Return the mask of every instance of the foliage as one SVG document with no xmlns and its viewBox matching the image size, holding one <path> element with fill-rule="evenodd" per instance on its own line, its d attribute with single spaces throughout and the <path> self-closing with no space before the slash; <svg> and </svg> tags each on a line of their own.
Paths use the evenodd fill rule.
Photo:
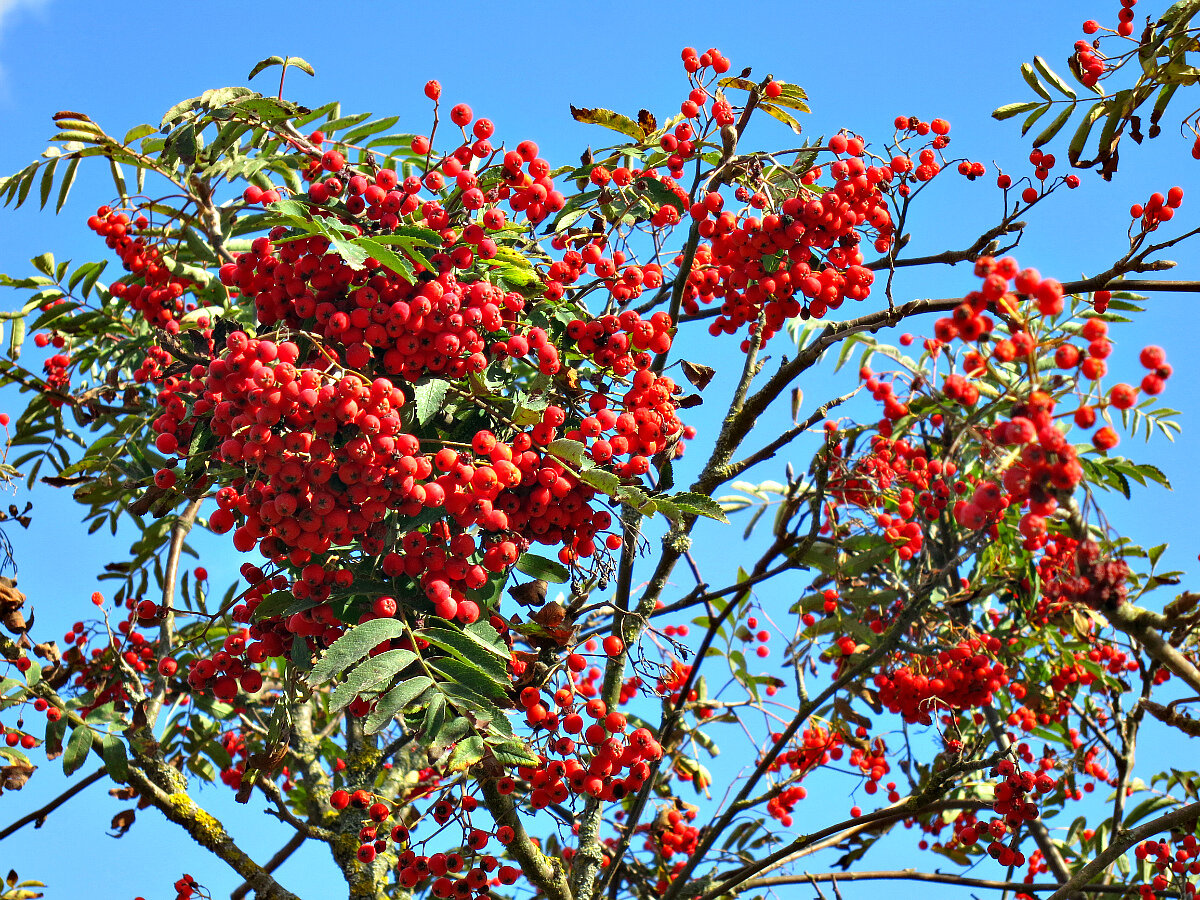
<svg viewBox="0 0 1200 900">
<path fill-rule="evenodd" d="M 61 112 L 44 158 L 0 182 L 6 205 L 65 203 L 82 159 L 106 158 L 116 194 L 87 221 L 125 271 L 103 282 L 110 260 L 73 264 L 42 254 L 27 277 L 0 276 L 19 295 L 0 374 L 26 401 L 12 425 L 5 476 L 71 490 L 91 530 L 135 535 L 129 558 L 106 566 L 101 621 L 79 622 L 63 643 L 36 639 L 15 582 L 1 582 L 2 707 L 46 725 L 5 725 L 3 788 L 19 790 L 34 771 L 33 749 L 74 778 L 93 755 L 124 799 L 155 807 L 233 868 L 260 897 L 294 897 L 196 802 L 195 786 L 216 780 L 296 829 L 283 856 L 307 839 L 326 843 L 353 896 L 493 896 L 531 888 L 553 899 L 615 897 L 713 898 L 836 876 L 795 873 L 794 861 L 825 848 L 860 879 L 918 876 L 861 869 L 875 842 L 904 826 L 941 857 L 923 879 L 1020 891 L 1046 873 L 1063 897 L 1095 878 L 1165 896 L 1191 895 L 1199 804 L 1193 772 L 1134 773 L 1136 738 L 1145 721 L 1195 737 L 1197 595 L 1183 592 L 1157 611 L 1144 605 L 1181 575 L 1159 569 L 1165 545 L 1141 549 L 1106 525 L 1100 493 L 1169 484 L 1159 468 L 1113 452 L 1123 432 L 1174 439 L 1177 412 L 1158 403 L 1172 373 L 1161 347 L 1141 350 L 1142 381 L 1103 387 L 1114 331 L 1159 284 L 1129 277 L 1170 267 L 1160 254 L 1198 231 L 1158 239 L 1184 202 L 1176 187 L 1136 208 L 1127 251 L 1104 272 L 1063 284 L 1009 258 L 1029 209 L 1080 183 L 1044 151 L 1082 102 L 1040 56 L 1022 72 L 1040 100 L 1002 106 L 996 117 L 1055 115 L 1034 139 L 1033 178 L 996 177 L 1005 215 L 963 249 L 908 257 L 910 209 L 930 181 L 987 176 L 983 163 L 948 157 L 950 123 L 900 118 L 882 141 L 846 131 L 790 149 L 747 149 L 746 125 L 762 113 L 798 132 L 808 99 L 799 85 L 729 73 L 723 55 L 684 49 L 687 96 L 670 119 L 573 106 L 572 116 L 617 134 L 619 142 L 555 168 L 531 141 L 496 145 L 494 124 L 425 87 L 434 114 L 427 134 L 395 131 L 400 119 L 302 107 L 282 98 L 287 69 L 314 70 L 298 57 L 267 57 L 250 74 L 280 67 L 278 97 L 235 86 L 206 91 L 118 139 L 81 112 Z M 1196 3 L 1178 2 L 1119 58 L 1077 45 L 1070 71 L 1098 94 L 1068 148 L 1070 165 L 1115 173 L 1120 135 L 1139 136 L 1138 108 L 1156 96 L 1150 137 L 1179 86 L 1190 86 Z M 900 267 L 972 265 L 965 297 L 896 302 L 892 277 Z M 887 803 L 797 816 L 816 777 L 840 774 Z M 182 568 L 197 526 L 249 555 L 238 574 Z M 705 580 L 722 561 L 695 558 L 692 536 L 736 525 L 744 538 L 729 585 Z M 720 372 L 687 357 L 702 333 L 740 341 L 741 370 Z M 808 402 L 822 375 L 855 363 L 858 389 Z M 722 745 L 753 753 L 743 771 L 709 769 Z M 691 409 L 728 396 L 718 427 L 696 428 Z M 1135 85 L 1106 96 L 1099 84 L 1139 61 Z M 1107 810 L 1071 809 L 1098 785 L 1112 789 Z M 929 335 L 888 337 L 910 319 Z M 21 360 L 27 335 L 45 359 Z M 696 585 L 672 599 L 680 571 Z M 181 898 L 205 891 L 184 875 Z"/>
</svg>

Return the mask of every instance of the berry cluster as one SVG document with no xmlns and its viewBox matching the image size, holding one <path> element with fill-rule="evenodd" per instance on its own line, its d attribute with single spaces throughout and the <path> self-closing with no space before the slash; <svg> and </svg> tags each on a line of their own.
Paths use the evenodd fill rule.
<svg viewBox="0 0 1200 900">
<path fill-rule="evenodd" d="M 1141 221 L 1141 229 L 1143 233 L 1156 230 L 1159 225 L 1172 219 L 1176 210 L 1181 206 L 1184 192 L 1182 188 L 1173 185 L 1169 190 L 1166 196 L 1158 192 L 1152 193 L 1145 204 L 1133 204 L 1130 209 L 1130 215 L 1132 219 Z"/>
<path fill-rule="evenodd" d="M 710 327 L 711 334 L 733 334 L 749 323 L 753 334 L 760 314 L 765 314 L 763 341 L 775 334 L 787 319 L 803 314 L 819 319 L 848 299 L 861 300 L 867 298 L 875 275 L 864 267 L 859 243 L 869 227 L 881 252 L 890 247 L 893 222 L 880 185 L 895 177 L 890 167 L 868 166 L 863 160 L 864 144 L 861 138 L 837 135 L 829 141 L 833 152 L 849 154 L 829 166 L 835 183 L 823 193 L 803 189 L 778 203 L 778 210 L 762 216 L 741 216 L 722 209 L 719 200 L 707 200 L 692 207 L 692 215 L 699 220 L 699 233 L 710 241 L 698 247 L 684 299 L 684 310 L 695 314 L 700 304 L 721 301 L 721 313 Z M 811 169 L 805 180 L 814 184 L 821 170 Z"/>
<path fill-rule="evenodd" d="M 1046 771 L 1035 775 L 1032 771 L 1024 770 L 1008 759 L 1000 761 L 991 773 L 1004 779 L 995 785 L 994 811 L 1004 818 L 993 818 L 986 826 L 966 825 L 956 831 L 956 838 L 965 846 L 974 845 L 978 839 L 991 837 L 987 849 L 990 856 L 1005 866 L 1020 866 L 1025 864 L 1025 855 L 1018 849 L 1021 824 L 1038 819 L 1040 812 L 1037 802 L 1031 798 L 1054 791 L 1056 780 Z M 1010 832 L 1013 836 L 1011 846 L 1006 846 L 1002 841 Z"/>
<path fill-rule="evenodd" d="M 1111 610 L 1123 604 L 1128 591 L 1129 566 L 1121 559 L 1103 558 L 1099 544 L 1090 540 L 1079 543 L 1067 537 L 1057 544 L 1054 553 L 1044 554 L 1038 568 L 1045 573 L 1042 583 L 1043 593 L 1052 608 L 1055 603 L 1078 603 L 1100 610 Z"/>
<path fill-rule="evenodd" d="M 935 656 L 899 657 L 891 669 L 876 674 L 874 683 L 879 692 L 879 702 L 911 723 L 931 724 L 933 715 L 939 708 L 962 709 L 976 708 L 990 703 L 994 695 L 1007 685 L 1009 678 L 1005 663 L 988 658 L 983 651 L 994 654 L 1001 648 L 999 638 L 973 636 L 941 651 Z"/>
<path fill-rule="evenodd" d="M 122 299 L 143 316 L 148 323 L 171 332 L 179 332 L 179 321 L 189 308 L 183 296 L 195 286 L 189 279 L 173 275 L 165 264 L 162 251 L 148 242 L 144 234 L 149 232 L 151 222 L 141 214 L 131 221 L 126 213 L 102 205 L 87 221 L 88 227 L 104 238 L 107 246 L 115 251 L 127 272 L 132 273 L 133 279 L 113 282 L 110 286 L 111 295 Z"/>
<path fill-rule="evenodd" d="M 1196 883 L 1189 876 L 1200 875 L 1200 842 L 1195 834 L 1172 835 L 1166 840 L 1148 840 L 1138 845 L 1134 851 L 1135 858 L 1150 867 L 1155 873 L 1149 882 L 1141 884 L 1138 889 L 1139 896 L 1144 900 L 1154 900 L 1162 892 L 1174 887 L 1182 898 L 1193 898 L 1197 893 Z"/>
</svg>

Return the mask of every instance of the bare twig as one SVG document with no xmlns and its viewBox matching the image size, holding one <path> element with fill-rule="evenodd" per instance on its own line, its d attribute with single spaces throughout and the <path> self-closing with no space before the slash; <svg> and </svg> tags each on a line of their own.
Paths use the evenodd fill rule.
<svg viewBox="0 0 1200 900">
<path fill-rule="evenodd" d="M 74 796 L 101 779 L 106 775 L 106 769 L 102 767 L 74 784 L 68 789 L 40 808 L 22 817 L 0 831 L 0 841 L 9 836 L 31 822 L 36 823 L 35 827 L 40 828 L 49 814 Z"/>
</svg>

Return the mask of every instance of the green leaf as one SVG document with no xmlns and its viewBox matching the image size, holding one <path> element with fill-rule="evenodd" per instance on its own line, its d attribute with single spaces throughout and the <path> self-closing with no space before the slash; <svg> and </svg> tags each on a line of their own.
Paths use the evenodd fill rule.
<svg viewBox="0 0 1200 900">
<path fill-rule="evenodd" d="M 43 172 L 40 184 L 40 208 L 44 209 L 48 200 L 53 184 L 54 175 L 59 159 L 60 158 L 56 157 L 43 166 Z"/>
<path fill-rule="evenodd" d="M 1049 67 L 1045 60 L 1039 56 L 1035 56 L 1033 60 L 1033 64 L 1039 74 L 1054 87 L 1072 100 L 1076 99 L 1076 94 L 1069 84 L 1054 72 Z"/>
<path fill-rule="evenodd" d="M 629 117 L 607 109 L 599 108 L 578 108 L 570 105 L 571 116 L 577 121 L 589 124 L 596 124 L 618 132 L 638 142 L 642 142 L 650 132 Z"/>
<path fill-rule="evenodd" d="M 328 121 L 321 126 L 321 130 L 328 136 L 332 136 L 337 131 L 357 125 L 370 117 L 371 113 L 367 112 L 349 115 L 335 118 Z"/>
<path fill-rule="evenodd" d="M 370 651 L 383 642 L 400 637 L 405 633 L 405 625 L 398 619 L 373 619 L 351 628 L 329 647 L 313 667 L 307 678 L 308 684 L 315 686 L 323 683 L 365 657 Z"/>
<path fill-rule="evenodd" d="M 782 88 L 779 96 L 770 99 L 770 103 L 775 106 L 793 109 L 806 113 L 812 112 L 806 101 L 807 95 L 803 88 L 798 85 L 782 82 L 774 82 Z"/>
<path fill-rule="evenodd" d="M 171 123 L 180 118 L 186 113 L 199 107 L 200 103 L 200 97 L 194 97 L 177 103 L 169 109 L 164 115 L 160 125 L 160 130 L 164 129 Z"/>
<path fill-rule="evenodd" d="M 446 701 L 443 695 L 435 692 L 431 696 L 422 721 L 419 738 L 427 745 L 431 745 L 446 721 Z"/>
<path fill-rule="evenodd" d="M 364 268 L 365 262 L 368 257 L 368 252 L 354 242 L 345 239 L 337 235 L 330 235 L 331 247 L 353 270 L 360 270 Z"/>
<path fill-rule="evenodd" d="M 103 748 L 102 753 L 106 769 L 110 777 L 119 782 L 124 783 L 128 781 L 128 763 L 125 745 L 116 734 L 106 734 L 102 736 Z"/>
<path fill-rule="evenodd" d="M 443 677 L 448 686 L 464 687 L 475 694 L 479 694 L 479 700 L 488 697 L 502 702 L 507 696 L 507 681 L 502 684 L 491 679 L 482 669 L 453 657 L 442 657 L 428 663 L 430 669 Z"/>
<path fill-rule="evenodd" d="M 1039 96 L 1046 100 L 1050 100 L 1051 96 L 1046 88 L 1038 79 L 1032 66 L 1028 63 L 1021 64 L 1021 72 L 1022 76 L 1026 82 Z"/>
<path fill-rule="evenodd" d="M 247 76 L 247 80 L 251 80 L 259 73 L 272 66 L 284 64 L 284 58 L 274 55 L 258 61 Z"/>
<path fill-rule="evenodd" d="M 1098 151 L 1101 158 L 1107 158 L 1111 153 L 1112 142 L 1118 127 L 1124 119 L 1123 112 L 1132 94 L 1131 90 L 1127 89 L 1118 92 L 1104 104 L 1108 113 L 1108 118 L 1100 135 Z"/>
<path fill-rule="evenodd" d="M 417 657 L 413 651 L 404 649 L 393 649 L 367 659 L 351 670 L 330 697 L 330 711 L 340 710 L 354 700 L 355 696 L 363 692 L 368 691 L 388 682 L 415 661 Z"/>
<path fill-rule="evenodd" d="M 450 388 L 449 382 L 439 379 L 431 379 L 423 384 L 419 384 L 414 387 L 415 414 L 418 423 L 424 425 L 436 414 L 443 409 L 446 396 Z"/>
<path fill-rule="evenodd" d="M 1200 0 L 1178 0 L 1161 15 L 1160 24 L 1171 25 L 1177 21 L 1184 25 L 1200 11 Z"/>
<path fill-rule="evenodd" d="M 644 491 L 637 487 L 628 485 L 622 485 L 617 489 L 615 496 L 618 501 L 645 516 L 651 516 L 658 510 L 656 499 L 651 499 Z"/>
<path fill-rule="evenodd" d="M 195 125 L 187 123 L 174 130 L 167 138 L 167 143 L 159 160 L 172 161 L 176 158 L 187 166 L 194 165 L 198 146 L 197 141 L 197 131 Z"/>
<path fill-rule="evenodd" d="M 568 464 L 577 467 L 583 464 L 586 448 L 580 441 L 564 439 L 556 439 L 548 445 L 546 449 L 547 453 Z"/>
<path fill-rule="evenodd" d="M 1034 139 L 1033 144 L 1034 148 L 1042 146 L 1050 141 L 1066 123 L 1075 109 L 1077 104 L 1075 101 L 1064 108 L 1046 128 Z"/>
<path fill-rule="evenodd" d="M 1036 101 L 1026 101 L 1007 104 L 999 107 L 991 113 L 992 117 L 998 120 L 1004 120 L 1029 111 L 1041 105 Z"/>
<path fill-rule="evenodd" d="M 425 675 L 419 675 L 403 682 L 383 695 L 367 718 L 364 727 L 367 733 L 376 733 L 388 725 L 399 712 L 416 701 L 434 686 L 433 680 Z"/>
<path fill-rule="evenodd" d="M 497 683 L 507 684 L 509 680 L 507 669 L 508 655 L 491 646 L 474 633 L 434 627 L 423 629 L 418 635 L 434 645 L 450 653 L 462 661 L 479 668 Z"/>
<path fill-rule="evenodd" d="M 355 144 L 365 138 L 390 128 L 399 121 L 399 116 L 391 116 L 365 124 L 346 133 L 339 138 L 340 143 Z"/>
<path fill-rule="evenodd" d="M 1156 123 L 1164 113 L 1168 104 L 1179 86 L 1178 83 L 1164 85 L 1159 92 L 1153 107 L 1151 122 Z"/>
<path fill-rule="evenodd" d="M 482 760 L 485 753 L 486 745 L 482 735 L 469 735 L 456 745 L 446 764 L 446 769 L 450 772 L 463 771 Z"/>
<path fill-rule="evenodd" d="M 669 500 L 683 512 L 713 519 L 726 524 L 730 523 L 719 503 L 711 497 L 698 493 L 686 492 L 669 497 Z"/>
<path fill-rule="evenodd" d="M 759 109 L 791 128 L 794 133 L 798 134 L 802 133 L 802 126 L 796 118 L 773 102 L 760 102 Z"/>
<path fill-rule="evenodd" d="M 11 327 L 9 347 L 9 354 L 12 359 L 16 360 L 20 356 L 21 348 L 26 332 L 26 320 L 22 315 L 13 319 Z"/>
<path fill-rule="evenodd" d="M 1036 108 L 1025 120 L 1022 125 L 1021 134 L 1023 137 L 1027 133 L 1043 114 L 1048 111 L 1051 107 L 1049 103 L 1045 103 Z"/>
<path fill-rule="evenodd" d="M 54 278 L 55 261 L 52 253 L 46 252 L 30 260 L 31 265 L 38 271 L 50 278 Z"/>
<path fill-rule="evenodd" d="M 155 133 L 158 129 L 147 123 L 135 126 L 128 131 L 123 139 L 122 144 L 127 147 L 135 141 Z"/>
<path fill-rule="evenodd" d="M 411 283 L 415 281 L 415 271 L 411 263 L 401 255 L 397 253 L 384 244 L 370 238 L 356 238 L 353 243 L 364 250 L 370 257 L 375 259 L 384 267 L 399 275 L 407 281 Z"/>
<path fill-rule="evenodd" d="M 515 566 L 517 570 L 533 578 L 542 580 L 552 583 L 560 584 L 568 582 L 570 578 L 569 570 L 559 562 L 535 554 L 525 553 L 518 560 Z"/>
<path fill-rule="evenodd" d="M 584 468 L 579 473 L 579 479 L 583 482 L 610 496 L 612 496 L 620 486 L 620 480 L 618 476 L 606 470 L 598 468 Z"/>
<path fill-rule="evenodd" d="M 524 743 L 518 740 L 507 740 L 493 744 L 491 748 L 494 756 L 498 761 L 507 766 L 535 766 L 539 764 L 540 760 Z"/>
<path fill-rule="evenodd" d="M 486 692 L 476 691 L 463 683 L 453 682 L 439 683 L 438 688 L 447 698 L 450 703 L 465 716 L 470 719 L 475 727 L 482 729 L 492 726 L 506 734 L 511 735 L 511 728 L 506 717 L 494 702 L 485 696 Z M 438 660 L 439 666 L 447 660 Z"/>
<path fill-rule="evenodd" d="M 1161 810 L 1178 806 L 1178 802 L 1169 797 L 1156 796 L 1145 799 L 1127 813 L 1122 826 L 1127 828 L 1146 818 L 1152 814 Z"/>
<path fill-rule="evenodd" d="M 70 775 L 79 769 L 86 760 L 91 747 L 94 734 L 91 728 L 86 725 L 80 725 L 72 731 L 63 754 L 63 764 L 64 774 Z"/>
<path fill-rule="evenodd" d="M 1076 163 L 1082 154 L 1094 122 L 1103 114 L 1104 106 L 1100 101 L 1090 107 L 1077 128 L 1069 144 L 1068 151 L 1068 158 L 1072 164 Z"/>
<path fill-rule="evenodd" d="M 659 180 L 650 178 L 643 178 L 638 181 L 637 185 L 642 195 L 650 200 L 659 207 L 666 205 L 673 205 L 682 215 L 686 212 L 683 200 L 672 190 Z"/>
</svg>

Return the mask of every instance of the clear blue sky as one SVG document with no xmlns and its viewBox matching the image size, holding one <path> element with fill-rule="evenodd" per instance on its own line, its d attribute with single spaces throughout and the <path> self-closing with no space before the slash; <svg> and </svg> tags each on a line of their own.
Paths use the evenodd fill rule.
<svg viewBox="0 0 1200 900">
<path fill-rule="evenodd" d="M 882 138 L 896 115 L 941 116 L 953 122 L 954 149 L 989 165 L 989 177 L 968 185 L 952 174 L 935 186 L 914 224 L 915 246 L 935 250 L 967 245 L 998 213 L 993 162 L 1018 175 L 1030 171 L 1015 123 L 995 123 L 987 115 L 996 105 L 1029 97 L 1017 67 L 1038 52 L 1061 71 L 1084 18 L 1115 17 L 1117 2 L 836 2 L 672 5 L 644 4 L 456 3 L 179 2 L 153 5 L 73 0 L 0 0 L 0 174 L 14 173 L 42 151 L 55 110 L 84 111 L 115 135 L 142 121 L 157 122 L 168 105 L 212 87 L 241 84 L 254 61 L 272 54 L 302 55 L 317 68 L 316 79 L 291 71 L 286 95 L 310 106 L 340 98 L 344 110 L 402 114 L 402 126 L 417 132 L 428 120 L 422 84 L 437 77 L 449 102 L 467 102 L 511 143 L 532 137 L 554 164 L 575 161 L 586 144 L 602 145 L 607 133 L 572 122 L 567 105 L 608 107 L 631 114 L 645 106 L 663 118 L 676 111 L 686 89 L 678 57 L 681 46 L 718 47 L 734 64 L 805 86 L 815 113 L 803 120 L 807 135 L 827 134 L 844 127 Z M 36 831 L 27 829 L 0 846 L 0 863 L 51 883 L 49 896 L 170 897 L 172 880 L 189 870 L 221 897 L 236 883 L 230 873 L 147 812 L 120 842 L 95 837 L 121 805 L 95 787 Z M 1200 165 L 1169 123 L 1156 143 L 1123 148 L 1123 170 L 1111 185 L 1086 172 L 1080 189 L 1033 217 L 1034 227 L 1017 254 L 1022 263 L 1064 280 L 1092 272 L 1121 252 L 1131 203 L 1178 183 L 1187 191 L 1182 220 L 1200 200 Z M 1174 446 L 1125 439 L 1121 450 L 1165 469 L 1176 488 L 1145 490 L 1133 504 L 1110 504 L 1117 527 L 1146 546 L 1177 537 L 1172 559 L 1182 568 L 1195 560 L 1194 518 L 1200 487 L 1192 457 L 1200 448 L 1191 426 L 1200 392 L 1193 352 L 1194 299 L 1156 296 L 1142 322 L 1116 332 L 1120 354 L 1131 363 L 1143 343 L 1162 343 L 1176 371 L 1164 400 L 1184 412 L 1185 436 Z M 70 505 L 45 490 L 35 493 L 35 526 L 28 534 L 10 529 L 22 567 L 22 584 L 53 633 L 62 633 L 94 587 L 93 572 L 125 551 L 119 543 L 84 538 Z M 77 261 L 102 258 L 104 250 L 82 223 L 110 195 L 106 171 L 84 167 L 62 216 L 0 209 L 0 272 L 25 275 L 28 259 L 48 249 Z M 297 855 L 283 870 L 282 882 L 307 897 L 338 895 L 343 889 L 319 847 Z M 968 268 L 906 278 L 899 285 L 908 297 L 959 295 L 974 286 Z M 264 860 L 287 836 L 272 819 L 242 814 L 232 828 L 249 851 Z M 35 807 L 62 788 L 40 772 L 25 790 L 0 800 L 0 825 Z M 229 790 L 217 786 L 200 797 L 218 813 L 233 809 Z M 783 145 L 789 134 L 782 126 L 759 130 L 763 142 Z M 718 367 L 734 364 L 728 348 L 710 350 Z M 253 86 L 273 94 L 274 75 L 262 75 Z M 824 395 L 822 383 L 804 385 L 813 401 Z M 1195 264 L 1181 267 L 1177 277 L 1197 277 Z"/>
</svg>

